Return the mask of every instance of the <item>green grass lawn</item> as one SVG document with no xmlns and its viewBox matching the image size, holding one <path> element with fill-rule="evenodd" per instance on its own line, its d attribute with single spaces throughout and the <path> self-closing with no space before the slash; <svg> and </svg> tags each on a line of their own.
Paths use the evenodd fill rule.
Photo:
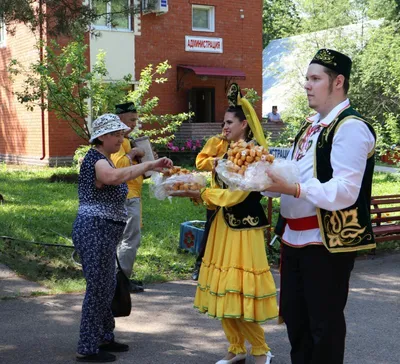
<svg viewBox="0 0 400 364">
<path fill-rule="evenodd" d="M 0 235 L 31 241 L 70 245 L 71 230 L 78 206 L 77 185 L 72 183 L 58 182 L 50 183 L 49 179 L 54 174 L 73 174 L 73 170 L 68 168 L 12 169 L 4 165 L 0 169 L 0 191 L 6 202 L 0 206 Z M 149 186 L 145 182 L 143 192 L 143 221 L 142 242 L 135 266 L 135 277 L 149 283 L 177 279 L 189 278 L 196 257 L 178 249 L 180 223 L 190 220 L 204 220 L 206 209 L 202 206 L 195 206 L 187 199 L 176 198 L 171 200 L 159 201 L 149 196 Z M 0 262 L 10 267 L 20 275 L 49 287 L 54 293 L 80 291 L 84 289 L 85 285 L 80 267 L 76 266 L 71 259 L 72 249 L 47 247 L 0 239 Z M 399 175 L 379 173 L 374 176 L 373 195 L 399 193 Z M 269 256 L 272 262 L 277 256 L 277 243 Z M 382 246 L 393 248 L 398 247 L 398 243 L 386 243 Z M 274 210 L 279 210 L 279 199 L 274 199 Z"/>
<path fill-rule="evenodd" d="M 0 176 L 0 191 L 6 202 L 0 206 L 0 235 L 31 241 L 72 245 L 65 237 L 70 238 L 73 223 L 78 208 L 77 185 L 63 182 L 50 183 L 49 178 L 54 172 L 69 174 L 71 170 L 67 168 L 27 170 L 9 170 L 3 167 Z M 187 199 L 178 199 L 159 201 L 149 196 L 149 185 L 144 183 L 143 194 L 143 221 L 142 242 L 135 266 L 135 274 L 136 278 L 149 282 L 188 278 L 191 272 L 195 259 L 193 255 L 178 250 L 180 223 L 187 220 L 204 219 L 205 211 L 204 206 L 195 206 Z M 83 290 L 85 286 L 80 268 L 74 264 L 71 258 L 72 249 L 46 247 L 13 241 L 0 240 L 0 262 L 9 266 L 21 275 L 45 285 L 55 292 L 67 292 Z"/>
</svg>

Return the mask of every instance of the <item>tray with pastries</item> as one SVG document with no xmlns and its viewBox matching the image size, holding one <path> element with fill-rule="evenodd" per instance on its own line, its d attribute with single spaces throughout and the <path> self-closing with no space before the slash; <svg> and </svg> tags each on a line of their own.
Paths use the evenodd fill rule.
<svg viewBox="0 0 400 364">
<path fill-rule="evenodd" d="M 206 179 L 203 175 L 178 166 L 175 166 L 170 169 L 158 174 L 152 175 L 152 191 L 155 197 L 162 200 L 171 195 L 172 192 L 181 191 L 199 191 L 206 186 Z"/>
<path fill-rule="evenodd" d="M 247 142 L 243 140 L 239 140 L 241 141 L 231 143 L 229 148 L 227 152 L 228 157 L 228 161 L 232 162 L 230 165 L 228 162 L 228 167 L 234 172 L 244 175 L 245 172 L 250 164 L 256 163 L 261 161 L 265 161 L 271 163 L 274 161 L 275 157 L 267 151 L 264 147 L 256 145 L 252 142 Z"/>
<path fill-rule="evenodd" d="M 271 185 L 272 181 L 269 175 L 269 171 L 278 175 L 284 178 L 289 182 L 297 182 L 299 179 L 299 172 L 297 167 L 294 162 L 281 159 L 277 159 L 263 147 L 257 145 L 253 142 L 248 142 L 242 140 L 231 143 L 227 152 L 227 159 L 219 160 L 216 169 L 217 177 L 232 190 L 257 191 L 264 191 Z"/>
</svg>

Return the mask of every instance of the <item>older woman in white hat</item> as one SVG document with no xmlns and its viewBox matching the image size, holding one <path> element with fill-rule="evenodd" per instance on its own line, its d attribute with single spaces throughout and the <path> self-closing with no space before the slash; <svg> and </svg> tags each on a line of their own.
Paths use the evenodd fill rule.
<svg viewBox="0 0 400 364">
<path fill-rule="evenodd" d="M 124 139 L 124 133 L 129 129 L 115 114 L 104 114 L 93 122 L 93 130 L 90 141 L 94 147 L 89 150 L 84 159 L 80 171 L 78 192 L 79 196 L 79 207 L 77 217 L 74 223 L 72 236 L 74 244 L 81 258 L 84 275 L 87 283 L 87 287 L 82 309 L 82 315 L 79 340 L 76 360 L 80 362 L 107 362 L 116 361 L 116 356 L 108 352 L 120 352 L 129 350 L 128 345 L 116 343 L 113 332 L 115 324 L 111 309 L 111 304 L 115 289 L 115 265 L 116 247 L 122 236 L 127 216 L 124 205 L 128 189 L 125 182 L 141 175 L 148 171 L 172 167 L 172 161 L 166 158 L 127 167 L 116 169 L 110 159 L 110 155 L 118 151 Z"/>
</svg>

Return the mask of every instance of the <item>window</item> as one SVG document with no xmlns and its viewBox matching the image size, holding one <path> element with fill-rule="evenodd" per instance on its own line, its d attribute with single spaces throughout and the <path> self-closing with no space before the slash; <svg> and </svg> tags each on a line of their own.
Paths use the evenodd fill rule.
<svg viewBox="0 0 400 364">
<path fill-rule="evenodd" d="M 103 15 L 95 21 L 94 24 L 95 28 L 100 29 L 107 29 L 114 28 L 118 30 L 122 30 L 131 31 L 131 17 L 129 14 L 123 13 L 124 9 L 130 5 L 130 0 L 113 0 L 106 2 L 103 0 L 92 0 L 92 6 L 96 11 L 97 14 Z"/>
<path fill-rule="evenodd" d="M 202 31 L 215 32 L 215 10 L 214 6 L 196 5 L 192 5 L 192 31 Z"/>
<path fill-rule="evenodd" d="M 6 43 L 5 44 L 6 31 L 6 27 L 4 22 L 2 18 L 0 16 L 0 47 L 5 47 Z"/>
</svg>

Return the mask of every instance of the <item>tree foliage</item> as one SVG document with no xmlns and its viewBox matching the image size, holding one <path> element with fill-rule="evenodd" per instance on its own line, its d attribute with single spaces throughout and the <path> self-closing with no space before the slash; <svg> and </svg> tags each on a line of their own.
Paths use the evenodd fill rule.
<svg viewBox="0 0 400 364">
<path fill-rule="evenodd" d="M 121 81 L 113 82 L 106 82 L 108 73 L 105 64 L 105 52 L 100 52 L 91 72 L 87 68 L 86 52 L 88 45 L 84 43 L 82 36 L 75 39 L 62 48 L 54 41 L 45 47 L 45 54 L 44 58 L 33 63 L 26 69 L 16 60 L 12 60 L 9 69 L 10 74 L 14 75 L 22 73 L 25 77 L 23 90 L 15 92 L 18 101 L 26 105 L 28 110 L 33 110 L 36 106 L 55 112 L 58 118 L 66 121 L 80 137 L 86 140 L 90 138 L 89 121 L 110 110 L 111 105 L 115 105 L 124 95 L 123 89 L 127 86 L 131 79 L 131 74 Z M 39 42 L 38 47 L 42 46 Z"/>
<path fill-rule="evenodd" d="M 86 55 L 88 45 L 84 42 L 83 37 L 79 37 L 61 48 L 54 40 L 50 45 L 45 46 L 45 55 L 43 61 L 39 60 L 31 65 L 26 71 L 17 60 L 12 60 L 9 69 L 11 75 L 24 74 L 24 89 L 15 93 L 19 101 L 31 110 L 37 107 L 54 111 L 59 119 L 68 122 L 75 132 L 86 141 L 90 139 L 90 121 L 107 112 L 113 112 L 116 104 L 129 100 L 134 101 L 142 118 L 142 122 L 149 125 L 141 134 L 149 135 L 155 143 L 167 143 L 181 122 L 189 118 L 189 114 L 183 113 L 176 115 L 157 115 L 153 112 L 160 100 L 156 97 L 145 99 L 153 82 L 160 83 L 166 82 L 167 78 L 159 76 L 164 74 L 171 67 L 166 60 L 154 68 L 151 64 L 143 70 L 136 90 L 127 92 L 132 83 L 132 76 L 128 75 L 119 81 L 108 82 L 108 74 L 105 62 L 105 52 L 100 52 L 94 65 L 92 71 L 88 70 Z"/>
<path fill-rule="evenodd" d="M 377 144 L 380 153 L 384 153 L 395 145 L 400 145 L 400 22 L 399 15 L 400 0 L 297 0 L 296 4 L 298 12 L 301 16 L 301 25 L 298 30 L 298 34 L 307 33 L 302 44 L 295 44 L 298 57 L 291 73 L 286 74 L 285 79 L 299 80 L 299 72 L 303 72 L 316 49 L 323 47 L 333 48 L 348 54 L 353 60 L 352 75 L 350 81 L 350 91 L 349 96 L 354 107 L 359 110 L 365 119 L 373 124 L 378 135 Z M 289 106 L 283 113 L 283 118 L 287 126 L 277 143 L 283 145 L 294 136 L 300 121 L 311 111 L 307 105 L 304 90 L 298 88 L 294 93 Z M 379 26 L 366 27 L 369 19 L 383 19 Z M 359 23 L 358 27 L 343 28 L 343 26 Z"/>
<path fill-rule="evenodd" d="M 171 66 L 168 61 L 164 61 L 155 66 L 150 64 L 141 71 L 139 83 L 135 89 L 129 92 L 125 98 L 126 101 L 132 101 L 136 107 L 143 127 L 136 132 L 135 137 L 143 135 L 148 136 L 151 140 L 153 144 L 164 145 L 174 138 L 174 133 L 178 128 L 182 122 L 188 120 L 192 115 L 192 113 L 166 114 L 161 115 L 154 112 L 159 103 L 159 99 L 156 95 L 151 98 L 146 98 L 147 95 L 153 82 L 158 83 L 164 83 L 168 81 L 167 77 L 163 77 Z"/>
<path fill-rule="evenodd" d="M 90 2 L 81 0 L 0 0 L 0 13 L 9 31 L 15 31 L 15 23 L 22 23 L 26 25 L 34 31 L 42 24 L 46 26 L 47 33 L 51 35 L 70 35 L 90 29 L 92 24 L 98 19 L 107 16 L 110 27 L 115 26 L 118 18 L 122 15 L 135 14 L 141 11 L 140 7 L 136 6 L 125 0 L 112 0 L 117 5 L 112 8 L 110 12 L 106 12 L 106 5 L 110 0 L 96 0 L 91 2 L 95 5 L 90 7 Z"/>
<path fill-rule="evenodd" d="M 300 18 L 295 3 L 291 0 L 264 0 L 263 5 L 263 46 L 266 47 L 269 43 L 272 40 L 290 36 L 296 34 L 300 26 Z"/>
<path fill-rule="evenodd" d="M 366 46 L 354 59 L 354 70 L 351 82 L 351 98 L 354 105 L 364 116 L 369 121 L 373 123 L 379 135 L 378 144 L 379 149 L 383 152 L 389 149 L 393 145 L 400 145 L 400 33 L 399 35 L 400 24 L 396 22 L 389 22 L 383 24 L 380 28 L 374 31 L 373 35 L 368 42 Z"/>
</svg>

